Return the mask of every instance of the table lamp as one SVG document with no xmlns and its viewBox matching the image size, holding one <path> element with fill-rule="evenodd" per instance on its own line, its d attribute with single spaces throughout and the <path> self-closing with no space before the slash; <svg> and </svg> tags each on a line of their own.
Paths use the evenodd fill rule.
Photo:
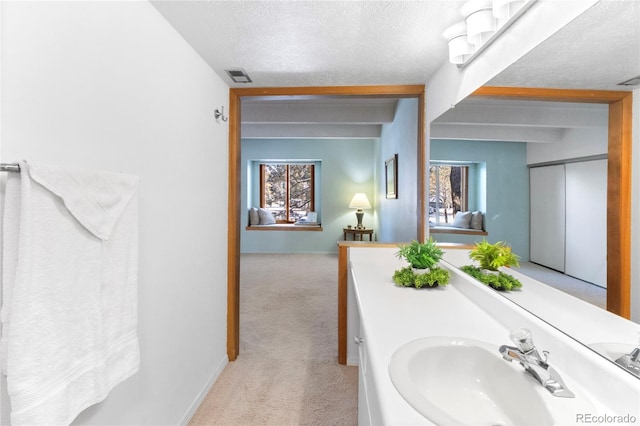
<svg viewBox="0 0 640 426">
<path fill-rule="evenodd" d="M 365 193 L 356 193 L 349 204 L 349 208 L 356 208 L 357 225 L 357 229 L 363 229 L 362 221 L 364 213 L 362 209 L 370 209 L 371 206 L 367 197 Z"/>
</svg>

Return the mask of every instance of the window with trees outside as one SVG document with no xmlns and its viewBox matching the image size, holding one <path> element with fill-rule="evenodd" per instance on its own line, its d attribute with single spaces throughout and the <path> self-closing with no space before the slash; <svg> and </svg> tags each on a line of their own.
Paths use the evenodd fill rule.
<svg viewBox="0 0 640 426">
<path fill-rule="evenodd" d="M 469 166 L 465 165 L 461 165 L 440 163 L 437 164 L 431 163 L 429 173 L 429 221 L 435 225 L 446 225 L 452 223 L 456 212 L 468 210 L 468 202 L 469 194 L 468 190 L 469 182 Z"/>
<path fill-rule="evenodd" d="M 315 211 L 314 202 L 315 184 L 314 177 L 315 173 L 314 164 L 304 163 L 260 163 L 260 206 L 273 214 L 277 223 L 293 223 L 306 216 L 309 211 Z"/>
</svg>

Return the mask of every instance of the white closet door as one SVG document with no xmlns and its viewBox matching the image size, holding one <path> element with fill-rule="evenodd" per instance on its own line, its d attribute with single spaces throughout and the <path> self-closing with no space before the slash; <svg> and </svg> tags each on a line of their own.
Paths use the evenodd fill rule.
<svg viewBox="0 0 640 426">
<path fill-rule="evenodd" d="M 607 235 L 606 231 L 607 209 L 607 159 L 577 163 L 566 164 L 566 264 L 565 273 L 580 279 L 605 287 L 607 267 L 606 261 L 607 251 Z"/>
<path fill-rule="evenodd" d="M 564 165 L 554 165 L 530 169 L 530 261 L 537 263 L 559 271 L 564 272 L 565 268 L 565 172 Z"/>
</svg>

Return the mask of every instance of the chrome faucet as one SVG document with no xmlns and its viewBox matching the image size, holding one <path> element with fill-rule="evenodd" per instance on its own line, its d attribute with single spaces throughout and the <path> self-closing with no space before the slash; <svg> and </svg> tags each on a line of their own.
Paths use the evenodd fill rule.
<svg viewBox="0 0 640 426">
<path fill-rule="evenodd" d="M 503 345 L 498 349 L 504 359 L 510 362 L 514 360 L 519 362 L 524 368 L 526 372 L 530 374 L 555 396 L 559 397 L 574 398 L 574 393 L 567 388 L 560 376 L 547 362 L 549 351 L 543 351 L 543 356 L 541 356 L 533 343 L 530 331 L 524 328 L 515 330 L 510 333 L 510 339 L 515 343 L 516 347 Z"/>
<path fill-rule="evenodd" d="M 628 354 L 626 354 L 618 358 L 615 362 L 622 367 L 636 376 L 640 377 L 640 347 L 637 347 Z"/>
</svg>

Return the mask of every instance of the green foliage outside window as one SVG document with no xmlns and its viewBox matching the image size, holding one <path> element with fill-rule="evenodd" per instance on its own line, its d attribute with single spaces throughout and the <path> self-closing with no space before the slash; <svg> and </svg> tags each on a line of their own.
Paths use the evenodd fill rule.
<svg viewBox="0 0 640 426">
<path fill-rule="evenodd" d="M 277 222 L 294 222 L 314 209 L 313 202 L 313 184 L 314 164 L 294 164 L 266 163 L 262 165 L 263 175 L 263 208 L 272 211 Z"/>
</svg>

